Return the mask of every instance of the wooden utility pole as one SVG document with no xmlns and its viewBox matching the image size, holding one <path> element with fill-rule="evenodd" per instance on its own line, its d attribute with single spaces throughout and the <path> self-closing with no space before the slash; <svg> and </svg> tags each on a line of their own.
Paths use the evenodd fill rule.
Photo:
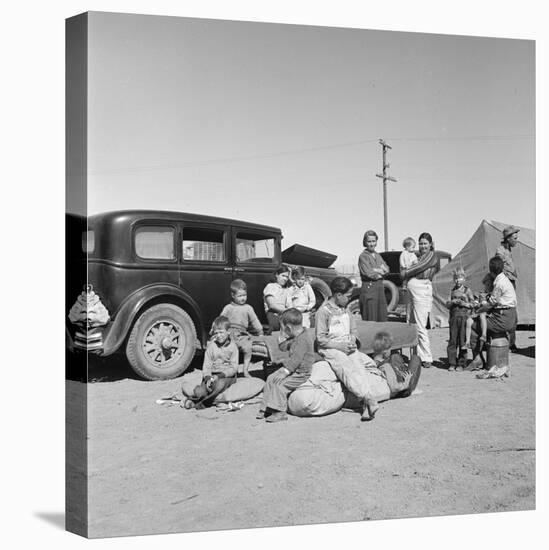
<svg viewBox="0 0 549 550">
<path fill-rule="evenodd" d="M 376 174 L 376 177 L 383 178 L 383 194 L 384 216 L 384 237 L 385 251 L 388 251 L 389 247 L 388 242 L 388 220 L 387 197 L 387 181 L 396 182 L 396 179 L 387 175 L 387 170 L 390 166 L 386 161 L 386 155 L 387 149 L 392 149 L 392 147 L 385 143 L 383 139 L 379 139 L 379 142 L 382 146 L 383 172 L 382 174 Z"/>
</svg>

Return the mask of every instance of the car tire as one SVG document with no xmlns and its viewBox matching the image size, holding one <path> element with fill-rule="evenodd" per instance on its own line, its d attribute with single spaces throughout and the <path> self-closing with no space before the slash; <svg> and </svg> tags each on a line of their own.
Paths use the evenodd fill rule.
<svg viewBox="0 0 549 550">
<path fill-rule="evenodd" d="M 126 345 L 126 356 L 131 366 L 136 373 L 147 380 L 161 380 L 174 378 L 182 374 L 190 364 L 196 351 L 196 330 L 193 322 L 189 315 L 181 308 L 172 304 L 157 304 L 144 311 L 134 324 Z"/>
<path fill-rule="evenodd" d="M 399 302 L 399 292 L 398 288 L 395 284 L 388 280 L 384 280 L 383 283 L 385 296 L 387 303 L 387 309 L 390 313 L 395 310 Z"/>
</svg>

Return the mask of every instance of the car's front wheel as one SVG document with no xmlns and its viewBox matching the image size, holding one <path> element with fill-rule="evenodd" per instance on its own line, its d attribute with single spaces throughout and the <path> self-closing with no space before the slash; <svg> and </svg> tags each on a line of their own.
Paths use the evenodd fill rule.
<svg viewBox="0 0 549 550">
<path fill-rule="evenodd" d="M 130 364 L 137 374 L 148 380 L 170 379 L 181 375 L 190 364 L 194 356 L 196 348 L 196 330 L 193 322 L 189 315 L 182 309 L 172 304 L 158 304 L 151 307 L 142 313 L 135 323 L 128 339 L 126 350 L 126 355 Z"/>
</svg>

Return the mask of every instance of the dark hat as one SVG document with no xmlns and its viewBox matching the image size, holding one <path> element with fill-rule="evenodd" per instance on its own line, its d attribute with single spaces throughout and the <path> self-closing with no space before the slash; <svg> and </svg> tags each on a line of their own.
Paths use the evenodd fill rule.
<svg viewBox="0 0 549 550">
<path fill-rule="evenodd" d="M 505 241 L 509 236 L 519 232 L 520 230 L 518 227 L 512 225 L 505 227 L 503 230 L 503 237 Z"/>
</svg>

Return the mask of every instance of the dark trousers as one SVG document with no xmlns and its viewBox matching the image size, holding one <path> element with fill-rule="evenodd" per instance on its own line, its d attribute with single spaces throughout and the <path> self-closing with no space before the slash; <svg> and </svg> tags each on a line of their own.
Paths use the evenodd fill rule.
<svg viewBox="0 0 549 550">
<path fill-rule="evenodd" d="M 359 298 L 361 310 L 362 320 L 383 322 L 387 321 L 387 303 L 385 297 L 383 282 L 381 279 L 376 281 L 363 281 Z"/>
<path fill-rule="evenodd" d="M 310 374 L 294 373 L 281 380 L 275 381 L 272 374 L 267 379 L 263 391 L 263 397 L 264 409 L 268 408 L 277 411 L 287 412 L 288 397 L 290 393 L 303 384 L 309 379 Z"/>
<path fill-rule="evenodd" d="M 268 328 L 266 332 L 267 335 L 269 335 L 274 331 L 280 331 L 279 315 L 276 313 L 269 311 L 267 311 L 266 315 L 268 323 Z"/>
<path fill-rule="evenodd" d="M 199 385 L 195 387 L 194 392 L 195 398 L 191 399 L 195 402 L 195 408 L 199 409 L 209 407 L 213 405 L 215 398 L 233 384 L 236 382 L 236 375 L 228 378 L 222 377 L 217 380 L 213 385 L 211 392 L 208 393 L 208 391 L 205 380 Z"/>
<path fill-rule="evenodd" d="M 510 309 L 496 310 L 490 312 L 487 316 L 487 336 L 490 337 L 500 334 L 508 334 L 515 329 L 517 322 L 517 317 L 516 308 L 508 308 Z M 478 338 L 481 333 L 480 324 L 480 319 L 477 319 L 472 327 L 471 336 L 471 344 L 473 348 L 473 356 L 475 357 L 482 351 L 480 347 Z"/>
<path fill-rule="evenodd" d="M 458 312 L 456 313 L 451 313 L 449 321 L 449 342 L 447 348 L 447 354 L 450 367 L 451 366 L 457 366 L 458 360 L 458 355 L 462 362 L 466 359 L 465 339 L 466 325 L 468 317 L 467 313 Z"/>
</svg>

